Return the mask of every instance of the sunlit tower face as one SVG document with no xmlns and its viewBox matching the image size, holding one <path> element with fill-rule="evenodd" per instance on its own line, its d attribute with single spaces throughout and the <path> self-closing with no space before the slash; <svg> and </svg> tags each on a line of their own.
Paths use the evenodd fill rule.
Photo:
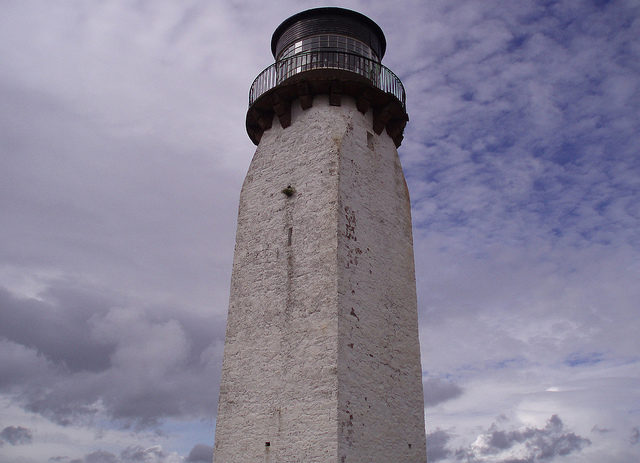
<svg viewBox="0 0 640 463">
<path fill-rule="evenodd" d="M 407 120 L 404 89 L 398 77 L 380 63 L 387 45 L 383 33 L 372 20 L 356 12 L 335 8 L 320 8 L 300 13 L 284 21 L 273 34 L 272 51 L 276 61 L 256 77 L 250 91 L 246 125 L 250 138 L 258 146 L 241 191 L 214 451 L 216 463 L 274 462 L 386 463 L 394 461 L 414 463 L 426 462 L 424 417 L 409 195 L 397 152 Z"/>
</svg>

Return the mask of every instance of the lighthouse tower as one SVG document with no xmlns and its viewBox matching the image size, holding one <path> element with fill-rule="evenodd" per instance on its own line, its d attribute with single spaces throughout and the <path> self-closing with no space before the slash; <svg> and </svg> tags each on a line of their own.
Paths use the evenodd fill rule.
<svg viewBox="0 0 640 463">
<path fill-rule="evenodd" d="M 387 45 L 382 31 L 372 20 L 358 13 L 340 8 L 317 8 L 288 17 L 274 32 L 271 45 L 276 62 L 257 76 L 250 90 L 246 128 L 257 148 L 241 191 L 214 450 L 215 463 L 422 463 L 426 462 L 424 417 L 409 195 L 396 149 L 400 145 L 407 118 L 404 89 L 399 79 L 380 63 Z"/>
</svg>

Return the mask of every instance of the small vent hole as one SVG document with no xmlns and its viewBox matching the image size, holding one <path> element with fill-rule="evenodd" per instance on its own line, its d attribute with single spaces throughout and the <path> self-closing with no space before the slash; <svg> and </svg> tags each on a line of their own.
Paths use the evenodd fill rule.
<svg viewBox="0 0 640 463">
<path fill-rule="evenodd" d="M 270 445 L 270 442 L 266 441 L 268 442 L 265 442 L 265 447 L 270 447 L 271 443 Z"/>
</svg>

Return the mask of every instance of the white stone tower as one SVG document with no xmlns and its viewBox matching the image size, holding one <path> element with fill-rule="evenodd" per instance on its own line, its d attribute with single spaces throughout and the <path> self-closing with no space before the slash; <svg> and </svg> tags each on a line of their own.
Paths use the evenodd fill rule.
<svg viewBox="0 0 640 463">
<path fill-rule="evenodd" d="M 400 144 L 407 119 L 404 90 L 399 78 L 379 63 L 387 47 L 383 33 L 374 22 L 359 13 L 338 8 L 320 8 L 302 12 L 284 21 L 273 34 L 272 47 L 276 62 L 261 73 L 251 86 L 247 125 L 249 136 L 258 146 L 241 191 L 214 452 L 215 463 L 424 463 L 426 459 L 423 401 L 409 195 L 396 149 Z"/>
</svg>

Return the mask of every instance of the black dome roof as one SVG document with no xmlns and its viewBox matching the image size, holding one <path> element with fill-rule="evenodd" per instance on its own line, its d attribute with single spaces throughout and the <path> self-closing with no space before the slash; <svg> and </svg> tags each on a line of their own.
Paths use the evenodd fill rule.
<svg viewBox="0 0 640 463">
<path fill-rule="evenodd" d="M 381 60 L 386 50 L 386 39 L 381 29 L 374 21 L 362 14 L 351 10 L 335 7 L 322 7 L 303 11 L 288 18 L 279 25 L 273 34 L 271 42 L 272 52 L 275 58 L 287 46 L 307 36 L 326 33 L 331 33 L 350 36 L 363 42 L 369 46 Z"/>
</svg>

